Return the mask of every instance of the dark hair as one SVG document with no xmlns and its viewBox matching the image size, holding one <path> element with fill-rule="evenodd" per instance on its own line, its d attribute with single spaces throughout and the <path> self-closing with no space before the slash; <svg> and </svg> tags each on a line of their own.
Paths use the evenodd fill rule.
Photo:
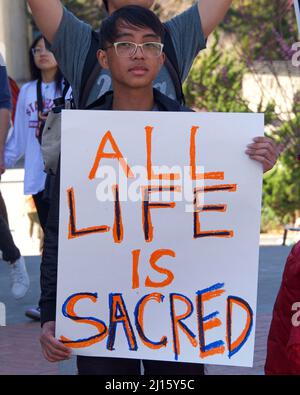
<svg viewBox="0 0 300 395">
<path fill-rule="evenodd" d="M 108 0 L 103 0 L 103 3 L 107 12 L 109 11 L 108 6 Z"/>
<path fill-rule="evenodd" d="M 45 38 L 41 35 L 38 35 L 33 42 L 30 48 L 29 53 L 30 72 L 31 76 L 31 80 L 42 80 L 42 75 L 41 71 L 36 65 L 34 60 L 34 56 L 32 51 L 36 46 L 40 40 Z M 55 77 L 56 87 L 56 92 L 60 92 L 62 88 L 62 84 L 63 76 L 59 68 L 57 68 L 57 72 Z"/>
<path fill-rule="evenodd" d="M 164 26 L 156 15 L 150 10 L 146 8 L 139 6 L 131 5 L 129 6 L 123 7 L 114 12 L 113 14 L 103 21 L 101 26 L 100 33 L 101 48 L 104 49 L 107 43 L 113 43 L 117 39 L 119 22 L 122 22 L 127 25 L 141 28 L 145 27 L 150 28 L 160 37 L 162 42 L 164 42 L 165 31 Z"/>
</svg>

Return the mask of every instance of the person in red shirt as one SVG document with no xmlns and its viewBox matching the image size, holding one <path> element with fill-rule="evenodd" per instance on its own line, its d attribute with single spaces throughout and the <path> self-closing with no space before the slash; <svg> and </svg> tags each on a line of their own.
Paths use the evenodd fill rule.
<svg viewBox="0 0 300 395">
<path fill-rule="evenodd" d="M 287 260 L 284 271 L 282 281 L 273 310 L 273 316 L 269 333 L 267 347 L 267 355 L 265 367 L 265 375 L 300 375 L 300 241 L 293 248 Z"/>
</svg>

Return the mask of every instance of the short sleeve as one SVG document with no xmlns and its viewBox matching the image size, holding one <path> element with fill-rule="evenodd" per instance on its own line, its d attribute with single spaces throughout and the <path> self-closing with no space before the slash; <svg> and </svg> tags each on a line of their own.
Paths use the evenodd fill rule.
<svg viewBox="0 0 300 395">
<path fill-rule="evenodd" d="M 64 8 L 63 18 L 50 49 L 54 54 L 60 68 L 64 76 L 71 85 L 75 102 L 78 103 L 82 78 L 82 74 L 91 42 L 92 31 L 92 27 L 77 18 L 70 12 Z"/>
</svg>

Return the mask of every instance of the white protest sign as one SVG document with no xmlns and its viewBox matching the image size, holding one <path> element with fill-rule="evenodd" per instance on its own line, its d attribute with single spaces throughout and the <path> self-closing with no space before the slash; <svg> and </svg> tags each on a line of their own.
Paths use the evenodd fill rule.
<svg viewBox="0 0 300 395">
<path fill-rule="evenodd" d="M 79 111 L 64 111 L 62 119 L 61 193 L 56 336 L 79 355 L 117 357 L 244 366 L 252 366 L 255 336 L 261 196 L 262 188 L 262 166 L 245 155 L 246 147 L 255 136 L 264 135 L 264 115 L 256 114 Z"/>
</svg>

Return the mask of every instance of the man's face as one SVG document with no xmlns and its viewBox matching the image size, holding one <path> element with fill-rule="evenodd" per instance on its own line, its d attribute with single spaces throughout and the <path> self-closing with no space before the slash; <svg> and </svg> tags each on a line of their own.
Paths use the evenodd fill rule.
<svg viewBox="0 0 300 395">
<path fill-rule="evenodd" d="M 108 44 L 109 48 L 104 51 L 98 51 L 98 60 L 103 68 L 110 70 L 113 79 L 114 89 L 118 86 L 124 86 L 136 89 L 151 87 L 153 82 L 156 78 L 164 62 L 164 55 L 163 53 L 158 56 L 153 56 L 149 54 L 148 50 L 143 51 L 141 47 L 139 47 L 133 56 L 118 56 L 114 46 Z M 151 43 L 161 43 L 160 37 L 155 34 L 151 28 L 140 28 L 122 25 L 118 29 L 118 36 L 115 42 L 129 42 L 138 44 Z"/>
<path fill-rule="evenodd" d="M 154 2 L 154 0 L 108 0 L 108 5 L 110 13 L 111 13 L 119 9 L 120 8 L 131 5 L 136 5 L 144 7 L 149 9 L 150 8 L 151 8 Z"/>
</svg>

